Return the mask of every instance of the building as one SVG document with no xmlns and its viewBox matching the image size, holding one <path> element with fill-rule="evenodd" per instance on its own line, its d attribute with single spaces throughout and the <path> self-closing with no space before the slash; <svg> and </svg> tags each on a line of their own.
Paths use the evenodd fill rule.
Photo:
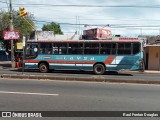
<svg viewBox="0 0 160 120">
<path fill-rule="evenodd" d="M 32 41 L 36 40 L 34 41 L 39 40 L 79 40 L 81 37 L 81 35 L 77 35 L 76 31 L 74 34 L 66 34 L 64 35 L 56 34 L 55 35 L 53 31 L 38 31 L 34 32 L 36 31 L 32 32 L 30 36 L 30 40 L 34 40 Z"/>
<path fill-rule="evenodd" d="M 144 37 L 148 40 L 147 41 L 144 54 L 145 58 L 144 57 L 145 61 L 145 65 L 146 69 L 151 70 L 156 70 L 160 71 L 160 36 L 142 36 Z"/>
<path fill-rule="evenodd" d="M 107 39 L 113 37 L 111 35 L 111 31 L 107 29 L 99 28 L 91 28 L 93 29 L 84 30 L 83 33 L 83 38 L 86 39 L 93 39 L 91 40 L 96 39 Z"/>
</svg>

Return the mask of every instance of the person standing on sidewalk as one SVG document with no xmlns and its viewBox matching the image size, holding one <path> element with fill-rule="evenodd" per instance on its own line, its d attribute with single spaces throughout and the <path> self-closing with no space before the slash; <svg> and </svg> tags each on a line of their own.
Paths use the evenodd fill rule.
<svg viewBox="0 0 160 120">
<path fill-rule="evenodd" d="M 5 52 L 7 57 L 7 61 L 9 61 L 9 57 L 8 59 L 9 53 L 7 51 Z"/>
</svg>

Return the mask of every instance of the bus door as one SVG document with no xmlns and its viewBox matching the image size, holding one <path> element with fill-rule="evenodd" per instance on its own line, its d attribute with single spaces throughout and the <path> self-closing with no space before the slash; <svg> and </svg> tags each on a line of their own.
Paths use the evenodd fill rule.
<svg viewBox="0 0 160 120">
<path fill-rule="evenodd" d="M 39 63 L 35 63 L 34 60 L 38 55 L 38 43 L 27 43 L 25 53 L 25 68 L 29 68 L 27 69 L 31 68 L 34 69 L 32 68 L 37 68 L 38 64 Z M 29 62 L 26 61 L 30 60 L 29 61 Z"/>
</svg>

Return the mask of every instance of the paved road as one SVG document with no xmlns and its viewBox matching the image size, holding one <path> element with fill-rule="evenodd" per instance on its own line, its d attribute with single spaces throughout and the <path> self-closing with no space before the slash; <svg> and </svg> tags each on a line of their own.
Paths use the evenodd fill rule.
<svg viewBox="0 0 160 120">
<path fill-rule="evenodd" d="M 160 111 L 160 86 L 150 85 L 140 85 L 120 84 L 98 83 L 94 83 L 72 82 L 63 82 L 51 81 L 29 80 L 18 80 L 0 79 L 0 111 Z"/>
<path fill-rule="evenodd" d="M 125 72 L 121 73 L 123 72 L 116 74 L 118 73 L 112 72 L 106 72 L 105 75 L 98 76 L 102 78 L 107 78 L 122 79 L 126 79 L 133 80 L 131 79 L 146 80 L 160 80 L 160 74 L 142 73 L 129 73 Z M 97 75 L 94 75 L 93 72 L 75 71 L 53 71 L 49 73 L 41 73 L 37 71 L 31 70 L 29 71 L 24 72 L 24 74 L 29 75 L 46 75 L 61 76 L 66 76 L 87 77 L 97 77 Z M 0 74 L 21 74 L 23 73 L 19 70 L 12 70 L 4 69 L 0 69 Z"/>
</svg>

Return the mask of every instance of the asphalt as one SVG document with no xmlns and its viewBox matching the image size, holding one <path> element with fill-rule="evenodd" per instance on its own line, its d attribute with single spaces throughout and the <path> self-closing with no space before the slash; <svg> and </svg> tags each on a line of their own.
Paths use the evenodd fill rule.
<svg viewBox="0 0 160 120">
<path fill-rule="evenodd" d="M 22 79 L 30 79 L 47 80 L 57 80 L 61 81 L 59 80 L 66 81 L 76 81 L 93 82 L 105 82 L 122 83 L 128 83 L 145 84 L 160 84 L 160 79 L 158 80 L 150 80 L 138 79 L 122 78 L 117 79 L 111 78 L 104 78 L 103 76 L 99 75 L 92 76 L 86 77 L 86 76 L 84 77 L 78 76 L 79 77 L 75 76 L 68 76 L 62 75 L 64 76 L 56 75 L 57 76 L 53 75 L 43 75 L 45 74 L 39 75 L 31 75 L 25 74 L 25 72 L 22 74 L 1 74 L 1 76 L 0 77 L 3 78 Z M 0 69 L 14 70 L 18 70 L 20 69 L 21 71 L 21 68 L 11 68 L 11 61 L 1 61 L 0 64 Z M 145 74 L 145 73 L 156 74 L 160 74 L 160 71 L 155 71 L 145 70 L 144 72 L 134 71 L 127 71 L 127 73 L 138 73 L 146 75 Z"/>
</svg>

